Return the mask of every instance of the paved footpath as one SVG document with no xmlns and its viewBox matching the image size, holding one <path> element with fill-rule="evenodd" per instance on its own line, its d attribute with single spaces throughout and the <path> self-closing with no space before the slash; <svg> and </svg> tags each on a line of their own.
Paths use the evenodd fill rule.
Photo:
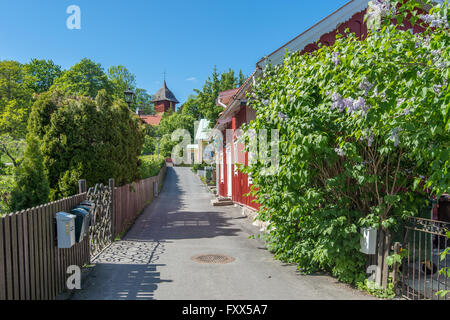
<svg viewBox="0 0 450 320">
<path fill-rule="evenodd" d="M 334 278 L 323 275 L 304 276 L 297 273 L 295 265 L 287 265 L 273 259 L 272 254 L 265 249 L 261 240 L 249 239 L 250 235 L 258 233 L 258 229 L 242 215 L 240 209 L 235 207 L 213 207 L 210 202 L 214 197 L 190 169 L 181 167 L 170 167 L 160 196 L 148 206 L 122 241 L 115 242 L 94 261 L 96 265 L 72 299 L 179 299 L 183 300 L 222 299 L 281 299 L 285 300 L 304 299 L 371 299 L 371 297 L 338 282 Z M 200 264 L 190 258 L 199 254 L 221 254 L 233 257 L 235 262 L 225 264 Z"/>
</svg>

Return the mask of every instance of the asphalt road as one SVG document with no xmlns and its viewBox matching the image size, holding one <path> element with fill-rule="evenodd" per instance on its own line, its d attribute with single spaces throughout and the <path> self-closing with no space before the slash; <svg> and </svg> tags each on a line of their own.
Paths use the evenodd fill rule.
<svg viewBox="0 0 450 320">
<path fill-rule="evenodd" d="M 95 261 L 96 265 L 89 274 L 81 289 L 76 292 L 72 299 L 168 299 L 194 300 L 213 299 L 255 299 L 259 300 L 272 299 L 292 300 L 299 299 L 373 299 L 369 296 L 338 282 L 334 278 L 324 275 L 303 276 L 298 273 L 295 266 L 287 265 L 273 259 L 272 254 L 265 249 L 261 240 L 249 239 L 250 235 L 258 233 L 258 228 L 254 227 L 243 215 L 238 207 L 213 207 L 210 202 L 214 197 L 189 168 L 176 167 L 168 169 L 161 195 L 148 206 L 122 241 L 115 242 Z M 202 254 L 220 254 L 232 257 L 234 261 L 227 264 L 203 264 L 193 261 L 191 257 Z"/>
</svg>

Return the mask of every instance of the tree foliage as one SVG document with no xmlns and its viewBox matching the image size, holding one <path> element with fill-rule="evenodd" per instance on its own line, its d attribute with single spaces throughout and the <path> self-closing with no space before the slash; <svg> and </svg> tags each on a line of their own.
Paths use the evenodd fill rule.
<svg viewBox="0 0 450 320">
<path fill-rule="evenodd" d="M 24 65 L 25 80 L 28 87 L 35 93 L 39 94 L 48 91 L 53 84 L 56 79 L 61 76 L 62 72 L 61 67 L 55 64 L 52 60 L 48 60 L 36 59 L 34 58 L 28 63 Z"/>
<path fill-rule="evenodd" d="M 29 124 L 29 131 L 41 139 L 45 166 L 51 189 L 51 200 L 77 193 L 77 181 L 82 178 L 87 180 L 88 184 L 107 183 L 109 178 L 114 178 L 117 185 L 126 184 L 138 178 L 138 157 L 141 152 L 143 141 L 143 128 L 135 114 L 129 111 L 128 106 L 121 100 L 112 102 L 105 90 L 100 90 L 95 100 L 88 97 L 64 98 L 56 94 L 49 93 L 43 95 L 35 102 Z"/>
<path fill-rule="evenodd" d="M 309 272 L 320 269 L 330 271 L 342 281 L 353 283 L 364 280 L 364 256 L 360 251 L 360 227 L 394 229 L 406 217 L 417 214 L 427 197 L 426 192 L 431 192 L 436 196 L 449 191 L 449 148 L 450 144 L 449 125 L 450 93 L 448 85 L 450 53 L 450 36 L 445 26 L 435 26 L 415 35 L 389 22 L 395 17 L 400 24 L 414 9 L 415 1 L 409 1 L 407 5 L 387 14 L 377 30 L 371 30 L 366 40 L 360 41 L 352 34 L 338 38 L 333 47 L 321 47 L 316 52 L 300 55 L 296 53 L 286 56 L 283 65 L 265 68 L 263 77 L 256 84 L 251 105 L 257 112 L 257 118 L 246 129 L 279 129 L 280 164 L 274 174 L 266 174 L 269 163 L 259 160 L 243 170 L 252 174 L 254 184 L 252 191 L 262 207 L 258 218 L 270 222 L 269 246 L 279 258 L 298 263 L 302 271 Z M 446 7 L 433 8 L 430 14 L 447 18 L 448 14 Z M 397 7 L 398 1 L 391 1 L 393 9 Z M 418 21 L 414 13 L 412 22 Z"/>
<path fill-rule="evenodd" d="M 27 140 L 27 146 L 24 154 L 24 158 L 20 166 L 15 169 L 14 186 L 11 192 L 10 207 L 10 211 L 18 211 L 24 209 L 33 207 L 47 202 L 48 200 L 50 189 L 43 163 L 43 157 L 40 150 L 39 140 L 34 135 L 28 135 Z"/>
<path fill-rule="evenodd" d="M 144 179 L 158 175 L 159 172 L 164 165 L 165 161 L 164 157 L 161 154 L 159 157 L 156 155 L 148 155 L 146 156 L 141 156 L 140 158 L 139 173 L 139 177 L 140 179 Z"/>
<path fill-rule="evenodd" d="M 186 129 L 190 134 L 193 138 L 194 124 L 196 119 L 189 115 L 182 114 L 178 113 L 173 113 L 171 114 L 165 114 L 162 119 L 157 129 L 157 135 L 161 138 L 160 143 L 160 154 L 166 157 L 170 157 L 172 152 L 173 147 L 179 143 L 179 141 L 172 141 L 172 134 L 175 130 L 180 129 Z"/>
<path fill-rule="evenodd" d="M 236 78 L 234 71 L 230 69 L 226 72 L 222 73 L 218 72 L 215 66 L 212 74 L 204 83 L 202 90 L 194 89 L 196 95 L 191 95 L 183 106 L 181 112 L 184 114 L 188 114 L 192 116 L 196 119 L 205 118 L 209 120 L 212 124 L 217 120 L 219 113 L 223 111 L 223 106 L 217 106 L 217 99 L 220 92 L 235 88 L 241 86 L 246 79 L 241 70 Z"/>
<path fill-rule="evenodd" d="M 79 96 L 86 96 L 95 99 L 99 91 L 103 89 L 107 92 L 108 95 L 112 95 L 113 91 L 113 85 L 112 85 L 100 64 L 96 63 L 89 59 L 85 58 L 66 71 L 57 79 L 55 81 L 51 89 L 66 93 L 64 94 L 70 97 Z"/>
<path fill-rule="evenodd" d="M 136 91 L 136 84 L 135 75 L 128 71 L 126 67 L 119 65 L 117 66 L 113 66 L 108 69 L 107 74 L 108 78 L 112 85 L 113 89 L 113 95 L 115 99 L 123 99 L 125 90 L 129 90 Z"/>
<path fill-rule="evenodd" d="M 7 156 L 16 167 L 23 148 L 23 143 L 26 133 L 26 124 L 32 102 L 32 97 L 33 91 L 29 87 L 23 67 L 19 62 L 13 61 L 0 61 L 0 148 L 1 152 Z"/>
</svg>

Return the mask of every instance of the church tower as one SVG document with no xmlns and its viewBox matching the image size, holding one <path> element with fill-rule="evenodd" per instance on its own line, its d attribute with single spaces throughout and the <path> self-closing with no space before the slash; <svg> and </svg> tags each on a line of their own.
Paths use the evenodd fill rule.
<svg viewBox="0 0 450 320">
<path fill-rule="evenodd" d="M 163 113 L 168 111 L 169 110 L 175 111 L 175 105 L 179 103 L 179 102 L 175 97 L 173 93 L 169 90 L 166 84 L 166 83 L 165 79 L 162 87 L 155 95 L 153 99 L 155 111 L 157 113 Z"/>
</svg>

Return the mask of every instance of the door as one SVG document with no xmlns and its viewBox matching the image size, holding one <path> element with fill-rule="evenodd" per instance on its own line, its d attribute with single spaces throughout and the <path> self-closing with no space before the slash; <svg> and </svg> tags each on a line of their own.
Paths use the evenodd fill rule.
<svg viewBox="0 0 450 320">
<path fill-rule="evenodd" d="M 228 145 L 226 149 L 226 153 L 227 169 L 227 192 L 228 197 L 232 197 L 232 164 L 231 149 L 231 145 Z"/>
</svg>

